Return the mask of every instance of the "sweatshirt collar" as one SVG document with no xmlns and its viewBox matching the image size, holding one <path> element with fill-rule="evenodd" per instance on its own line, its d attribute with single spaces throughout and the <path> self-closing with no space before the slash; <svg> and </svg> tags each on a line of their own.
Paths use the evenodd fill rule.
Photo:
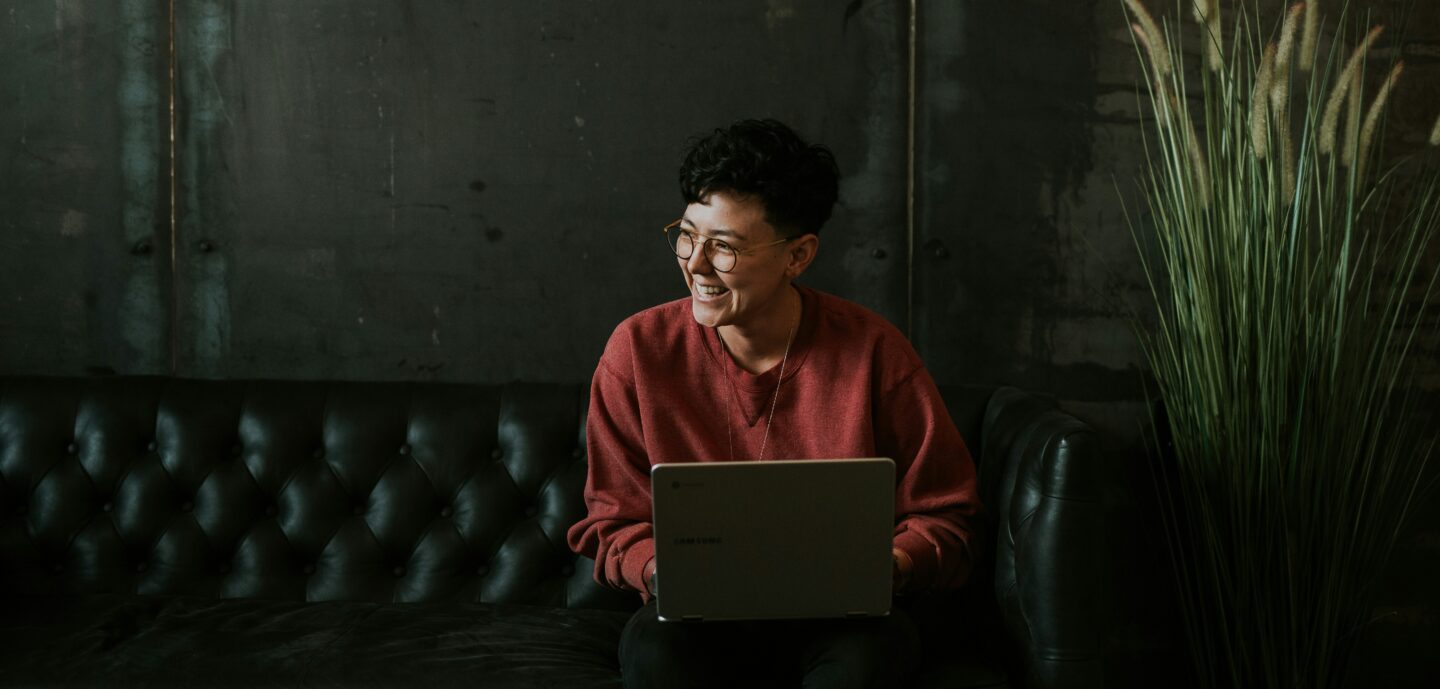
<svg viewBox="0 0 1440 689">
<path fill-rule="evenodd" d="M 692 320 L 693 327 L 700 328 L 710 356 L 727 374 L 738 390 L 750 393 L 773 391 L 780 368 L 778 364 L 759 374 L 753 374 L 738 366 L 725 350 L 715 328 L 700 325 Z M 790 381 L 802 368 L 812 345 L 818 312 L 817 295 L 812 289 L 799 285 L 794 285 L 800 295 L 802 307 L 801 321 L 798 327 L 785 364 L 785 381 Z"/>
</svg>

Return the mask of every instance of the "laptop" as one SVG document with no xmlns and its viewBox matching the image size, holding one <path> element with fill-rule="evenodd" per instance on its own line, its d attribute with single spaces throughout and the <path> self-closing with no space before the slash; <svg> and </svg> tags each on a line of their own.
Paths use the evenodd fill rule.
<svg viewBox="0 0 1440 689">
<path fill-rule="evenodd" d="M 652 504 L 656 545 L 656 593 L 659 619 L 667 621 L 695 621 L 866 617 L 887 615 L 890 609 L 894 512 L 894 462 L 887 458 L 866 459 L 680 463 L 657 464 L 651 471 Z"/>
</svg>

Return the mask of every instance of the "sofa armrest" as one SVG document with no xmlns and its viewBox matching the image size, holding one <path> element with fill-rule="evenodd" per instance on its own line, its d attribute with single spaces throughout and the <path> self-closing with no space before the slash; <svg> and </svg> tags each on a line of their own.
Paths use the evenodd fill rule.
<svg viewBox="0 0 1440 689">
<path fill-rule="evenodd" d="M 1102 650 L 1111 594 L 1104 497 L 1107 470 L 1094 432 L 1087 424 L 1060 410 L 1053 401 L 1012 388 L 999 388 L 988 402 L 981 431 L 980 490 L 993 524 L 994 586 L 1011 671 L 1020 686 L 1041 689 L 1104 686 Z"/>
</svg>

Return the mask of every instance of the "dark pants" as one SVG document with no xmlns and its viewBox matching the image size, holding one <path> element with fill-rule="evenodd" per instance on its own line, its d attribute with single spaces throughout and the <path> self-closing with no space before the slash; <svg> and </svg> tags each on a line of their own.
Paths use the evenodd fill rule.
<svg viewBox="0 0 1440 689">
<path fill-rule="evenodd" d="M 913 621 L 897 607 L 888 617 L 853 620 L 830 620 L 688 623 L 659 621 L 653 600 L 634 614 L 624 630 L 619 650 L 625 688 L 740 687 L 875 688 L 904 686 L 919 660 L 919 636 Z"/>
</svg>

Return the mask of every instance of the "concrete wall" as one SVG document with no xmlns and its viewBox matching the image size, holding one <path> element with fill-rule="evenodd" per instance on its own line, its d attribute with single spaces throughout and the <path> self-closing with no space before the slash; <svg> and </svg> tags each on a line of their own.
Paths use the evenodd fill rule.
<svg viewBox="0 0 1440 689">
<path fill-rule="evenodd" d="M 683 286 L 657 230 L 682 210 L 673 175 L 686 137 L 743 116 L 775 116 L 835 148 L 845 178 L 841 201 L 808 284 L 865 303 L 905 328 L 941 383 L 1005 383 L 1046 390 L 1108 432 L 1119 456 L 1131 457 L 1146 414 L 1140 391 L 1145 368 L 1130 323 L 1150 310 L 1120 200 L 1132 193 L 1146 116 L 1135 100 L 1138 70 L 1119 0 L 1039 1 L 851 0 L 429 2 L 382 0 L 176 0 L 173 4 L 175 73 L 171 79 L 171 0 L 14 0 L 0 18 L 0 373 L 160 373 L 186 376 L 481 381 L 587 379 L 612 325 L 642 307 L 683 295 Z M 1388 614 L 1365 637 L 1365 672 L 1404 686 L 1422 650 L 1439 642 L 1440 511 L 1433 500 L 1386 583 Z M 1410 68 L 1385 137 L 1397 149 L 1424 142 L 1440 99 L 1440 6 L 1421 1 L 1403 34 L 1392 31 L 1376 54 L 1403 54 Z M 1154 537 L 1141 526 L 1121 538 L 1137 554 L 1131 587 L 1159 578 Z M 1421 387 L 1440 391 L 1440 337 L 1422 342 Z M 1141 630 L 1120 630 L 1137 656 L 1164 647 Z M 1116 492 L 1147 492 L 1147 469 L 1134 458 L 1132 483 Z M 1387 17 L 1411 5 L 1404 0 L 1362 3 Z M 1143 595 L 1121 618 L 1165 607 Z"/>
<path fill-rule="evenodd" d="M 905 314 L 906 4 L 898 2 L 641 3 L 186 0 L 175 4 L 176 110 L 171 204 L 167 1 L 125 0 L 116 4 L 24 0 L 8 12 L 4 87 L 17 105 L 0 115 L 8 137 L 3 249 L 6 280 L 18 293 L 0 318 L 0 368 L 22 371 L 168 372 L 187 376 L 477 380 L 586 380 L 612 326 L 629 313 L 684 293 L 658 229 L 682 212 L 674 175 L 685 138 L 744 116 L 772 115 L 833 146 L 844 167 L 844 202 L 826 232 L 825 258 L 810 278 L 815 286 L 852 297 L 899 321 Z"/>
<path fill-rule="evenodd" d="M 831 2 L 691 3 L 517 2 L 506 3 L 221 1 L 182 3 L 179 240 L 176 369 L 204 376 L 294 376 L 468 380 L 585 380 L 613 324 L 636 310 L 685 293 L 658 229 L 680 215 L 674 172 L 685 137 L 752 113 L 773 113 L 818 139 L 834 142 L 845 165 L 847 202 L 826 236 L 826 259 L 812 280 L 894 315 L 903 311 L 903 263 L 874 259 L 875 248 L 899 258 L 904 228 L 904 12 L 893 1 L 847 7 Z"/>
</svg>

